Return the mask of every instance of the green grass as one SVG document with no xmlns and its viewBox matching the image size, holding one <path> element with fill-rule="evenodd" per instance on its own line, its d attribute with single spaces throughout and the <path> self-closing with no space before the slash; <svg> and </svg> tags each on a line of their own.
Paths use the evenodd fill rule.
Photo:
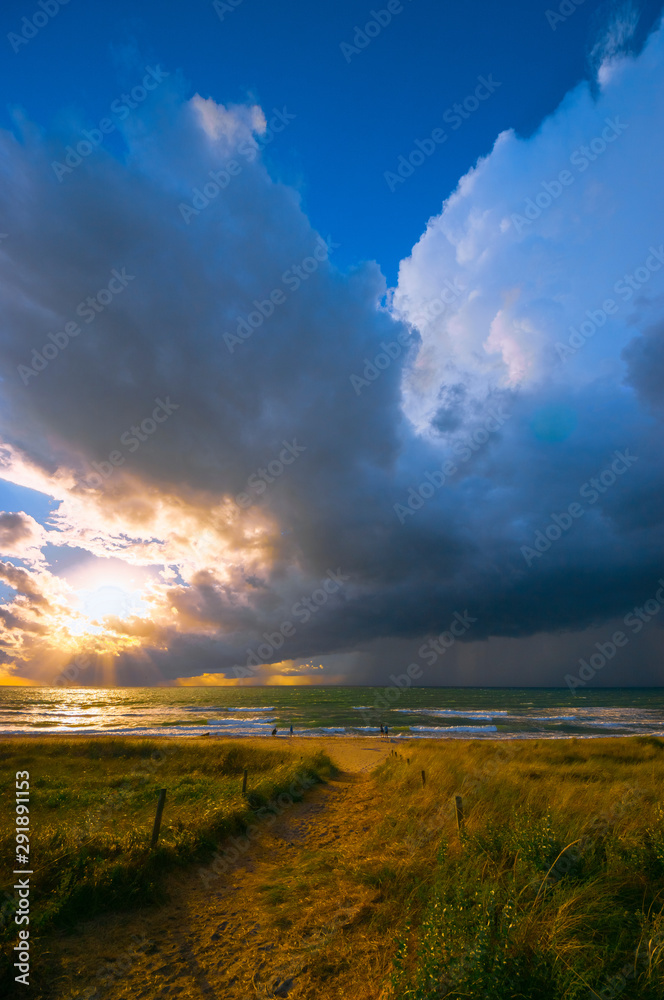
<svg viewBox="0 0 664 1000">
<path fill-rule="evenodd" d="M 298 775 L 324 780 L 334 769 L 324 754 L 292 755 L 287 748 L 250 746 L 241 742 L 142 740 L 111 738 L 65 740 L 46 738 L 0 742 L 0 778 L 2 814 L 9 818 L 0 832 L 0 866 L 5 884 L 0 899 L 0 926 L 5 955 L 16 941 L 14 882 L 15 855 L 14 802 L 16 771 L 30 772 L 30 830 L 31 936 L 56 928 L 71 928 L 80 920 L 111 909 L 121 910 L 164 900 L 164 873 L 178 864 L 209 861 L 225 836 L 242 832 L 253 815 L 251 810 L 267 805 L 274 796 L 287 791 Z M 152 852 L 149 847 L 158 794 L 160 788 L 168 789 L 158 846 Z M 246 797 L 241 794 L 243 769 L 250 773 Z"/>
<path fill-rule="evenodd" d="M 394 829 L 411 852 L 391 879 L 392 891 L 408 914 L 398 939 L 390 988 L 393 1000 L 574 1000 L 623 996 L 659 1000 L 664 996 L 664 741 L 647 739 L 576 742 L 570 745 L 539 742 L 505 745 L 474 744 L 444 748 L 409 748 L 410 768 L 402 759 L 390 759 L 383 767 L 379 779 L 402 803 L 401 818 Z M 454 793 L 463 796 L 466 822 L 461 838 L 456 830 L 450 802 Z M 421 787 L 420 768 L 427 770 L 427 790 Z"/>
<path fill-rule="evenodd" d="M 357 807 L 349 798 L 338 841 L 308 845 L 255 887 L 274 924 L 301 942 L 311 927 L 333 930 L 341 908 L 363 904 L 361 915 L 312 949 L 306 972 L 315 996 L 361 1000 L 499 1000 L 660 1000 L 664 995 L 664 741 L 654 738 L 552 741 L 405 743 L 374 772 Z M 286 749 L 196 740 L 142 743 L 124 740 L 64 741 L 46 739 L 0 744 L 3 805 L 11 816 L 15 770 L 30 769 L 35 875 L 31 931 L 73 926 L 81 917 L 162 899 L 164 872 L 175 865 L 210 860 L 225 835 L 239 832 L 252 815 L 240 792 L 243 767 L 249 768 L 253 808 L 289 786 L 296 773 L 331 774 L 326 757 L 291 758 Z M 160 787 L 169 789 L 158 850 L 147 850 Z M 12 868 L 13 829 L 4 827 L 0 849 L 4 873 Z M 466 826 L 458 835 L 453 804 L 455 795 L 462 795 Z M 160 751 L 173 747 L 173 753 L 160 760 Z"/>
</svg>

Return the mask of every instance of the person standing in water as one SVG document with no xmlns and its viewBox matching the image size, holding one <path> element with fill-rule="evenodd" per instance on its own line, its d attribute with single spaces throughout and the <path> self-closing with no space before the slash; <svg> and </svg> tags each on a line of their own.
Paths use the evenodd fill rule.
<svg viewBox="0 0 664 1000">
<path fill-rule="evenodd" d="M 384 730 L 383 725 L 381 723 L 380 728 L 380 732 L 382 736 L 384 732 Z"/>
<path fill-rule="evenodd" d="M 291 722 L 290 729 L 290 735 L 292 738 L 293 734 L 293 726 Z"/>
<path fill-rule="evenodd" d="M 386 739 L 388 736 L 388 728 L 387 723 L 384 727 L 384 732 Z"/>
</svg>

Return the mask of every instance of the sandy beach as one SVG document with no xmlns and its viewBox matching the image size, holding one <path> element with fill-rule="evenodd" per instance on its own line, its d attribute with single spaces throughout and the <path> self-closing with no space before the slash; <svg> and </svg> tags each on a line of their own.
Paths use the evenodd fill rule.
<svg viewBox="0 0 664 1000">
<path fill-rule="evenodd" d="M 382 738 L 324 737 L 310 737 L 303 741 L 295 738 L 288 741 L 288 747 L 295 756 L 305 752 L 309 753 L 320 750 L 328 755 L 342 772 L 355 773 L 367 772 L 380 763 L 389 755 L 392 744 L 399 744 L 402 753 L 407 743 L 403 740 L 394 740 Z M 266 738 L 248 738 L 242 741 L 256 746 L 265 747 L 268 742 Z M 236 741 L 229 738 L 214 736 L 214 740 L 226 743 Z M 283 748 L 284 740 L 277 738 L 273 742 L 278 742 L 279 749 Z"/>
</svg>

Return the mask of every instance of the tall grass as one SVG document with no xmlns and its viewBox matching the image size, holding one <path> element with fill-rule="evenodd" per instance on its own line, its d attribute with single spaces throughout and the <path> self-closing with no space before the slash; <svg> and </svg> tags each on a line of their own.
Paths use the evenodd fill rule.
<svg viewBox="0 0 664 1000">
<path fill-rule="evenodd" d="M 664 996 L 664 817 L 663 805 L 664 740 L 650 739 L 503 744 L 465 744 L 440 748 L 409 748 L 410 766 L 400 757 L 391 759 L 381 768 L 380 780 L 402 804 L 394 831 L 409 852 L 402 865 L 402 900 L 407 916 L 397 943 L 390 993 L 397 1000 L 472 999 L 483 1000 L 549 1000 L 627 996 L 658 1000 Z M 467 822 L 460 836 L 456 831 L 450 802 L 455 793 L 463 796 Z M 408 877 L 428 858 L 425 892 Z M 421 787 L 420 771 L 427 770 L 427 789 Z"/>
<path fill-rule="evenodd" d="M 622 740 L 399 742 L 395 751 L 345 803 L 343 817 L 329 799 L 335 826 L 328 830 L 324 811 L 320 814 L 319 835 L 266 882 L 245 881 L 244 892 L 258 894 L 265 917 L 297 956 L 307 944 L 306 996 L 383 1000 L 598 1000 L 664 998 L 664 741 L 652 737 Z M 161 898 L 164 868 L 209 856 L 225 834 L 239 830 L 252 815 L 240 792 L 243 767 L 249 767 L 253 809 L 302 773 L 330 774 L 327 759 L 308 757 L 300 764 L 280 748 L 206 742 L 50 741 L 0 745 L 3 788 L 12 788 L 15 770 L 31 770 L 34 861 L 38 892 L 34 911 L 37 928 L 72 925 L 83 915 Z M 169 789 L 159 848 L 151 853 L 148 846 L 158 788 Z M 458 834 L 453 803 L 456 794 L 463 796 L 465 827 Z M 3 870 L 9 872 L 12 846 L 11 833 L 0 842 Z M 177 748 L 162 760 L 159 754 L 168 745 Z"/>
<path fill-rule="evenodd" d="M 30 771 L 30 834 L 31 936 L 55 927 L 70 927 L 82 919 L 110 909 L 125 909 L 163 899 L 163 875 L 172 866 L 208 859 L 226 836 L 242 831 L 256 809 L 290 787 L 298 776 L 322 780 L 334 770 L 326 755 L 307 753 L 302 761 L 285 748 L 199 740 L 177 741 L 152 741 L 115 738 L 69 740 L 43 738 L 27 741 L 0 742 L 0 776 L 4 815 L 9 818 L 0 832 L 0 865 L 5 883 L 0 901 L 3 945 L 15 944 L 14 897 L 15 840 L 13 823 L 15 772 Z M 159 788 L 168 789 L 158 847 L 151 852 L 149 846 Z M 241 793 L 243 769 L 249 769 L 248 798 Z"/>
</svg>

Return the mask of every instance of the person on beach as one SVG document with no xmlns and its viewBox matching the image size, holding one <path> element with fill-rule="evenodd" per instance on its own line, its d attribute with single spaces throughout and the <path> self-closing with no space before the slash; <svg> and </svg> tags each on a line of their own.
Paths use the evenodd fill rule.
<svg viewBox="0 0 664 1000">
<path fill-rule="evenodd" d="M 381 723 L 380 728 L 380 732 L 382 736 L 384 732 L 384 730 L 383 725 Z"/>
<path fill-rule="evenodd" d="M 277 727 L 273 728 L 271 736 L 272 735 L 274 738 L 277 734 Z"/>
<path fill-rule="evenodd" d="M 384 727 L 384 732 L 386 739 L 388 736 L 388 728 L 387 723 Z"/>
<path fill-rule="evenodd" d="M 290 735 L 292 738 L 293 734 L 293 726 L 291 722 L 290 729 Z"/>
</svg>

